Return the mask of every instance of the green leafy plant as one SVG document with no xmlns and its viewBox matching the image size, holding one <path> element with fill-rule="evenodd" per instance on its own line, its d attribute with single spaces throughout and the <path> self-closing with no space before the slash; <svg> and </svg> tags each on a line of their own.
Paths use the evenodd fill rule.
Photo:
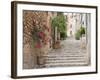
<svg viewBox="0 0 100 80">
<path fill-rule="evenodd" d="M 65 40 L 67 37 L 67 36 L 66 32 L 61 32 L 60 35 L 61 39 Z"/>
<path fill-rule="evenodd" d="M 58 30 L 59 31 L 62 38 L 66 38 L 67 34 L 66 30 L 67 32 L 66 25 L 66 20 L 63 13 L 58 13 L 58 15 L 52 19 L 52 24 L 53 30 L 56 26 Z"/>
<path fill-rule="evenodd" d="M 81 26 L 80 31 L 81 36 L 86 33 L 85 30 L 85 29 L 86 28 L 82 27 Z"/>
<path fill-rule="evenodd" d="M 76 32 L 75 37 L 76 40 L 80 40 L 80 37 L 82 37 L 82 35 L 86 33 L 85 28 L 84 27 L 80 27 L 80 29 Z"/>
<path fill-rule="evenodd" d="M 80 30 L 78 30 L 75 35 L 75 39 L 78 40 L 80 40 L 80 35 L 81 37 Z"/>
<path fill-rule="evenodd" d="M 59 31 L 62 32 L 66 30 L 66 21 L 64 16 L 63 13 L 59 13 L 57 16 L 52 19 L 52 27 L 58 27 Z"/>
</svg>

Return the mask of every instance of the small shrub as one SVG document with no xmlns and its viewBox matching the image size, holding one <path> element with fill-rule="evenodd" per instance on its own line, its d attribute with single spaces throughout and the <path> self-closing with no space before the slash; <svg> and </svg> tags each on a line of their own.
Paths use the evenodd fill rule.
<svg viewBox="0 0 100 80">
<path fill-rule="evenodd" d="M 67 36 L 66 32 L 61 32 L 60 35 L 61 39 L 65 40 L 67 37 Z"/>
<path fill-rule="evenodd" d="M 80 40 L 80 37 L 82 37 L 82 35 L 86 33 L 85 30 L 85 28 L 84 27 L 80 27 L 80 29 L 76 32 L 75 37 L 76 40 Z"/>
<path fill-rule="evenodd" d="M 80 31 L 81 37 L 84 33 L 85 35 L 85 29 L 86 28 L 82 27 L 81 26 Z"/>
<path fill-rule="evenodd" d="M 79 30 L 78 30 L 75 35 L 75 39 L 78 40 L 80 40 L 81 35 Z"/>
</svg>

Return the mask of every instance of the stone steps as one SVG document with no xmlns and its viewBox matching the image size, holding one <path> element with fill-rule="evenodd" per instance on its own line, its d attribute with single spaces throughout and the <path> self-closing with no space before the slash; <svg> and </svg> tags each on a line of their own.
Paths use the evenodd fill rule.
<svg viewBox="0 0 100 80">
<path fill-rule="evenodd" d="M 47 67 L 51 67 L 55 66 L 53 67 L 59 66 L 57 67 L 64 66 L 75 66 L 76 64 L 76 66 L 80 65 L 84 65 L 87 64 L 87 58 L 85 54 L 73 54 L 75 55 L 71 54 L 61 54 L 59 55 L 55 54 L 57 55 L 52 54 L 51 55 L 47 55 L 43 56 L 45 57 L 45 66 Z"/>
<path fill-rule="evenodd" d="M 45 63 L 45 66 L 48 67 L 57 67 L 55 66 L 60 67 L 65 66 L 63 67 L 70 66 L 80 66 L 85 65 L 83 66 L 87 65 L 87 61 L 78 61 L 80 62 L 76 61 L 78 62 L 73 61 L 70 61 L 66 62 L 55 62 L 51 63 L 53 62 L 49 63 Z"/>
</svg>

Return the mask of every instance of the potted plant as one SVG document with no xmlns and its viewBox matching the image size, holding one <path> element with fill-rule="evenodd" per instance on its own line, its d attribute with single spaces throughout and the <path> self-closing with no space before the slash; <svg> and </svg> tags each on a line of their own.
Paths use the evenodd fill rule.
<svg viewBox="0 0 100 80">
<path fill-rule="evenodd" d="M 58 48 L 62 47 L 60 46 L 60 42 L 61 38 L 65 39 L 65 35 L 67 35 L 65 32 L 67 31 L 66 28 L 66 20 L 63 13 L 58 13 L 57 16 L 52 19 L 52 26 L 54 30 L 54 36 L 53 34 L 54 38 L 54 41 L 53 39 L 54 43 L 53 46 L 54 44 L 54 48 Z M 61 32 L 62 34 L 64 32 L 64 33 L 61 37 Z M 57 47 L 57 46 L 58 46 L 59 47 Z"/>
</svg>

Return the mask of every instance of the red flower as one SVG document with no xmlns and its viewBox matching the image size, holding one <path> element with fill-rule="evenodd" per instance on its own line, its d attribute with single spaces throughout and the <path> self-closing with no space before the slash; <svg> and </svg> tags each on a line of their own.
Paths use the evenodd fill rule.
<svg viewBox="0 0 100 80">
<path fill-rule="evenodd" d="M 43 32 L 39 32 L 39 36 L 42 38 L 44 38 L 45 34 Z"/>
<path fill-rule="evenodd" d="M 36 43 L 35 48 L 41 48 L 42 47 L 40 43 Z"/>
</svg>

